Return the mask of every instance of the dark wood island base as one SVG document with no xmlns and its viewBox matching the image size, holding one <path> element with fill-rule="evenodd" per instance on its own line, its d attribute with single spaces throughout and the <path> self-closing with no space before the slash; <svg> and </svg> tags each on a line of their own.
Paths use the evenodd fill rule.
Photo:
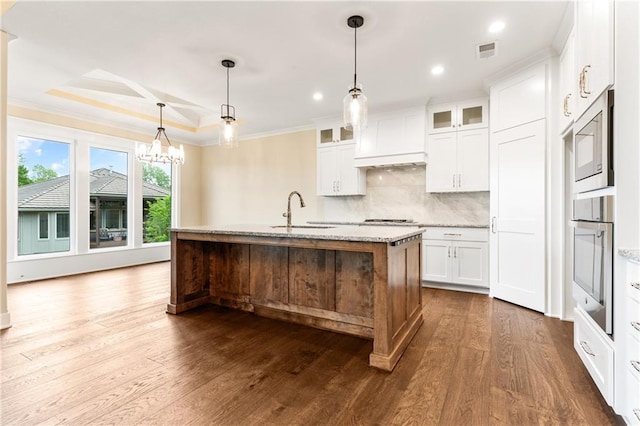
<svg viewBox="0 0 640 426">
<path fill-rule="evenodd" d="M 402 231 L 399 239 L 388 238 L 382 242 L 344 240 L 344 236 L 328 239 L 333 235 L 303 235 L 284 232 L 277 235 L 272 231 L 245 233 L 240 235 L 227 231 L 196 229 L 172 230 L 171 298 L 166 311 L 171 314 L 178 314 L 201 305 L 210 303 L 251 312 L 258 315 L 367 338 L 373 340 L 373 350 L 369 358 L 369 365 L 388 371 L 392 370 L 422 323 L 421 282 L 420 266 L 421 250 L 421 231 Z"/>
</svg>

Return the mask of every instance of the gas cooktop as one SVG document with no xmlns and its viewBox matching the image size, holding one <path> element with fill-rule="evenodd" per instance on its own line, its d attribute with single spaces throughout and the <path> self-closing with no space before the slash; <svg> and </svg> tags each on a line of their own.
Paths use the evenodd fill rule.
<svg viewBox="0 0 640 426">
<path fill-rule="evenodd" d="M 373 218 L 369 219 L 365 219 L 364 222 L 367 223 L 373 222 L 380 223 L 413 223 L 415 222 L 411 219 L 382 219 Z"/>
</svg>

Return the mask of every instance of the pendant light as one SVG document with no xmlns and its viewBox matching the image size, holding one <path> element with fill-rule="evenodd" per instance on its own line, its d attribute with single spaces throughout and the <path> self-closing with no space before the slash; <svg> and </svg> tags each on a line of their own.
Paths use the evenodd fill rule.
<svg viewBox="0 0 640 426">
<path fill-rule="evenodd" d="M 232 148 L 238 146 L 238 138 L 237 123 L 235 117 L 235 108 L 229 104 L 229 69 L 235 67 L 235 62 L 231 60 L 227 59 L 222 61 L 222 65 L 227 69 L 227 103 L 221 105 L 221 126 L 219 132 L 219 144 L 220 146 Z"/>
<path fill-rule="evenodd" d="M 163 163 L 184 164 L 184 149 L 181 144 L 179 149 L 176 149 L 171 143 L 162 124 L 162 108 L 166 106 L 164 103 L 157 103 L 157 105 L 160 109 L 160 126 L 157 128 L 157 132 L 154 139 L 151 144 L 138 143 L 136 147 L 136 156 L 139 161 L 151 163 Z M 167 142 L 168 146 L 165 151 L 160 138 L 163 134 Z"/>
<path fill-rule="evenodd" d="M 343 102 L 344 112 L 344 127 L 351 130 L 357 130 L 366 127 L 367 123 L 367 98 L 362 92 L 362 85 L 357 83 L 357 29 L 364 24 L 363 16 L 355 15 L 348 18 L 347 23 L 350 28 L 354 28 L 354 74 L 353 85 L 349 87 L 348 93 L 345 97 Z"/>
</svg>

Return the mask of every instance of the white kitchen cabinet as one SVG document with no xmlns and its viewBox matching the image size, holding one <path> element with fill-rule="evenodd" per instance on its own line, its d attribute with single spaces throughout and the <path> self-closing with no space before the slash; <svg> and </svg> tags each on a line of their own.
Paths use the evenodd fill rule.
<svg viewBox="0 0 640 426">
<path fill-rule="evenodd" d="M 347 129 L 341 125 L 334 122 L 327 122 L 320 124 L 317 128 L 317 146 L 320 147 L 338 143 L 350 143 L 354 142 L 354 135 L 353 131 Z"/>
<path fill-rule="evenodd" d="M 366 172 L 354 166 L 355 143 L 337 143 L 332 145 L 317 148 L 317 195 L 328 196 L 363 195 L 366 193 Z"/>
<path fill-rule="evenodd" d="M 575 32 L 572 30 L 569 35 L 566 42 L 560 57 L 559 64 L 559 107 L 561 112 L 559 122 L 560 133 L 563 134 L 569 126 L 573 123 L 575 108 L 575 74 L 576 67 L 575 60 Z"/>
<path fill-rule="evenodd" d="M 614 84 L 614 0 L 582 0 L 575 3 L 576 11 L 576 71 L 574 80 L 576 85 L 576 113 L 574 119 L 579 118 L 586 109 L 606 90 Z"/>
<path fill-rule="evenodd" d="M 448 132 L 459 130 L 465 130 L 483 128 L 488 127 L 488 102 L 486 98 L 483 98 L 461 102 L 429 106 L 427 114 L 428 118 L 428 134 Z"/>
<path fill-rule="evenodd" d="M 574 309 L 574 348 L 578 354 L 604 398 L 609 405 L 613 405 L 614 365 L 614 349 L 610 339 L 579 306 Z"/>
<path fill-rule="evenodd" d="M 428 163 L 426 169 L 426 192 L 456 192 L 489 191 L 489 143 L 488 128 L 483 129 L 459 131 L 432 134 L 428 136 Z"/>
<path fill-rule="evenodd" d="M 621 388 L 625 391 L 616 394 L 616 405 L 622 408 L 622 414 L 629 425 L 640 425 L 640 265 L 631 260 L 626 261 L 626 291 L 625 298 L 626 303 L 623 324 L 623 340 L 616 353 L 616 367 L 622 373 L 617 376 L 623 381 Z"/>
<path fill-rule="evenodd" d="M 412 163 L 413 164 L 425 164 L 425 107 L 419 107 L 382 114 L 369 117 L 368 126 L 364 129 L 358 141 L 355 162 L 356 167 L 370 167 Z"/>
<path fill-rule="evenodd" d="M 428 228 L 423 235 L 423 252 L 422 281 L 453 284 L 484 288 L 488 288 L 488 229 L 482 228 Z"/>
</svg>

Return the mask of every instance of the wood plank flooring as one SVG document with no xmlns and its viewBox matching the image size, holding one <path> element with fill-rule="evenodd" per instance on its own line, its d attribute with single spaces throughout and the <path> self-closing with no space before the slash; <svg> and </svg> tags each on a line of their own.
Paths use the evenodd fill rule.
<svg viewBox="0 0 640 426">
<path fill-rule="evenodd" d="M 13 327 L 2 331 L 0 424 L 5 425 L 65 424 L 78 425 L 192 425 L 211 424 L 234 425 L 345 425 L 349 424 L 476 425 L 528 425 L 532 424 L 619 425 L 619 419 L 603 400 L 572 347 L 572 325 L 483 295 L 423 288 L 424 323 L 392 374 L 368 367 L 367 360 L 372 348 L 371 341 L 263 318 L 246 313 L 208 306 L 176 316 L 164 313 L 169 297 L 170 264 L 154 264 L 9 286 L 8 295 Z"/>
</svg>

